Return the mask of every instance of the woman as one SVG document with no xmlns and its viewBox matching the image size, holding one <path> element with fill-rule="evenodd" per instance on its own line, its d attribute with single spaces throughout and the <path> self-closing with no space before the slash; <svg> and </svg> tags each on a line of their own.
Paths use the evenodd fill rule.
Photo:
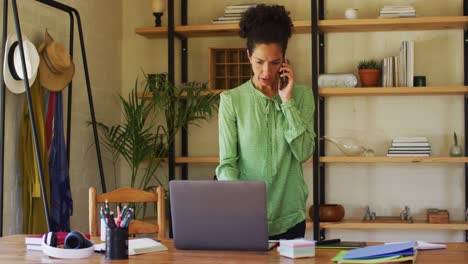
<svg viewBox="0 0 468 264">
<path fill-rule="evenodd" d="M 293 67 L 283 58 L 291 35 L 292 23 L 288 13 L 283 6 L 259 5 L 246 11 L 240 22 L 240 36 L 247 39 L 247 52 L 254 75 L 251 80 L 234 89 L 222 93 L 219 114 L 220 165 L 215 169 L 219 180 L 260 180 L 266 182 L 267 192 L 267 213 L 270 239 L 291 239 L 305 236 L 305 210 L 308 191 L 303 178 L 302 163 L 310 158 L 314 150 L 314 139 L 315 135 L 313 127 L 314 99 L 310 88 L 295 84 Z M 282 84 L 281 77 L 288 77 Z"/>
</svg>

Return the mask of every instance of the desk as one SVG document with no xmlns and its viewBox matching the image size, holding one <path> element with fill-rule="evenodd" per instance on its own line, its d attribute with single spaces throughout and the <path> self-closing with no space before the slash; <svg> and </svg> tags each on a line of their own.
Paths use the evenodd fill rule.
<svg viewBox="0 0 468 264">
<path fill-rule="evenodd" d="M 129 257 L 129 260 L 121 261 L 106 261 L 103 254 L 95 253 L 91 258 L 74 260 L 52 259 L 45 255 L 40 251 L 26 251 L 26 247 L 24 243 L 24 235 L 16 235 L 0 238 L 0 263 L 11 263 L 15 264 L 28 263 L 114 263 L 155 263 L 159 264 L 180 263 L 186 264 L 197 263 L 209 264 L 222 263 L 240 263 L 244 264 L 253 263 L 306 263 L 310 264 L 321 263 L 334 263 L 330 260 L 339 250 L 329 249 L 316 249 L 316 257 L 312 258 L 298 259 L 294 260 L 279 256 L 276 248 L 267 252 L 225 251 L 202 251 L 180 250 L 174 249 L 171 239 L 163 242 L 169 249 L 169 251 L 144 254 Z M 449 263 L 452 264 L 464 264 L 468 263 L 468 243 L 448 243 L 448 248 L 444 250 L 424 251 L 419 251 L 416 263 L 431 264 Z"/>
</svg>

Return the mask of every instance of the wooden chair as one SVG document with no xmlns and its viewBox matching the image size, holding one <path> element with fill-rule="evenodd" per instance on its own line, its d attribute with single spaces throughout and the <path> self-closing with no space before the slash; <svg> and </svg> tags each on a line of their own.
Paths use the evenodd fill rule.
<svg viewBox="0 0 468 264">
<path fill-rule="evenodd" d="M 110 192 L 97 195 L 95 187 L 89 188 L 89 222 L 90 234 L 93 236 L 98 236 L 100 232 L 98 225 L 98 221 L 100 217 L 97 206 L 98 203 L 105 203 L 106 199 L 110 203 L 150 202 L 157 203 L 157 214 L 156 225 L 149 222 L 145 222 L 137 220 L 131 220 L 129 227 L 129 234 L 148 234 L 157 233 L 160 240 L 166 237 L 165 213 L 164 190 L 160 185 L 156 190 L 156 193 L 148 192 L 128 187 L 121 188 Z"/>
</svg>

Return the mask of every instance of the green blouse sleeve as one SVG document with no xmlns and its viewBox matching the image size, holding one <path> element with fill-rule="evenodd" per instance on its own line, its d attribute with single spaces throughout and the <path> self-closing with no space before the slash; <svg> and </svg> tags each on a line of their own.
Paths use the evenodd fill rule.
<svg viewBox="0 0 468 264">
<path fill-rule="evenodd" d="M 239 171 L 237 163 L 238 161 L 238 140 L 236 120 L 236 116 L 233 107 L 231 95 L 226 92 L 221 94 L 220 106 L 218 115 L 219 121 L 219 129 L 220 163 L 216 170 L 216 174 L 219 180 L 237 180 L 239 177 Z"/>
<path fill-rule="evenodd" d="M 315 135 L 313 122 L 315 106 L 314 99 L 311 89 L 307 88 L 302 96 L 299 97 L 298 103 L 297 104 L 294 98 L 280 105 L 288 123 L 288 127 L 286 128 L 285 137 L 295 158 L 301 162 L 307 161 L 312 155 L 314 151 L 315 145 L 314 139 L 316 135 Z"/>
</svg>

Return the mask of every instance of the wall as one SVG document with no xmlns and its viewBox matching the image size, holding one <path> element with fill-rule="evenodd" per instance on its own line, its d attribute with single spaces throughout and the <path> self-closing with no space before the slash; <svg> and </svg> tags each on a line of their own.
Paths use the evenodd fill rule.
<svg viewBox="0 0 468 264">
<path fill-rule="evenodd" d="M 464 206 L 463 165 L 453 164 L 358 164 L 336 164 L 327 166 L 326 184 L 326 202 L 343 204 L 347 211 L 346 218 L 361 218 L 364 214 L 364 206 L 369 205 L 379 215 L 398 215 L 402 207 L 408 205 L 416 219 L 423 219 L 426 208 L 435 207 L 449 209 L 453 220 L 461 220 Z M 464 135 L 463 120 L 463 98 L 459 96 L 437 96 L 423 97 L 409 97 L 327 98 L 326 111 L 326 131 L 329 136 L 352 136 L 365 139 L 365 143 L 375 149 L 378 155 L 383 155 L 394 136 L 426 135 L 431 142 L 434 156 L 447 155 L 452 133 L 456 131 L 459 136 Z M 356 67 L 359 60 L 369 58 L 382 58 L 396 53 L 402 40 L 415 40 L 415 74 L 427 75 L 427 85 L 463 85 L 463 33 L 460 29 L 448 31 L 345 33 L 327 34 L 326 39 L 326 72 L 357 72 Z M 132 33 L 136 27 L 153 25 L 153 18 L 150 11 L 150 1 L 142 1 L 139 5 L 129 1 L 123 1 L 123 60 L 122 69 L 124 94 L 131 88 L 135 79 L 143 70 L 147 72 L 162 72 L 167 70 L 167 41 L 163 39 L 150 40 Z M 340 18 L 347 7 L 358 7 L 360 17 L 367 18 L 377 17 L 380 6 L 392 4 L 412 4 L 420 16 L 462 15 L 462 1 L 412 0 L 343 1 L 329 0 L 326 4 L 326 18 Z M 350 240 L 382 241 L 416 239 L 431 241 L 463 241 L 463 231 L 444 231 L 370 230 L 348 231 L 328 231 L 328 237 L 339 237 Z M 244 42 L 238 37 L 217 38 L 189 38 L 189 81 L 204 81 L 208 79 L 208 47 L 245 46 Z M 189 129 L 189 152 L 191 156 L 218 156 L 217 127 L 217 118 Z M 286 55 L 294 65 L 298 83 L 311 84 L 310 34 L 293 35 Z M 253 3 L 247 0 L 225 1 L 204 0 L 202 5 L 189 0 L 189 24 L 205 24 L 223 14 L 224 6 L 230 4 Z M 267 3 L 283 3 L 291 12 L 294 20 L 310 19 L 310 1 L 261 1 Z M 190 179 L 212 179 L 216 165 L 190 165 Z M 312 187 L 312 169 L 310 164 L 305 164 L 304 171 L 306 181 Z M 339 154 L 338 150 L 327 144 L 327 155 Z M 180 63 L 176 55 L 176 80 L 180 79 Z M 180 54 L 180 42 L 176 40 L 176 53 Z M 163 17 L 163 24 L 167 26 L 166 13 Z M 309 198 L 309 205 L 312 201 L 312 189 Z M 180 21 L 177 10 L 176 25 Z M 122 176 L 126 175 L 126 169 L 122 168 Z M 179 2 L 175 1 L 178 10 Z M 129 179 L 122 177 L 122 181 Z"/>
<path fill-rule="evenodd" d="M 122 1 L 110 0 L 90 1 L 65 0 L 61 2 L 77 9 L 81 16 L 93 97 L 97 120 L 107 123 L 116 123 L 120 117 L 115 110 L 118 106 L 116 99 L 121 90 L 121 55 Z M 91 120 L 89 110 L 83 66 L 78 39 L 78 33 L 76 29 L 75 34 L 74 54 L 75 74 L 73 81 L 73 94 L 70 175 L 72 194 L 74 201 L 74 212 L 71 222 L 72 230 L 88 231 L 88 187 L 95 186 L 101 190 L 92 130 L 86 123 Z M 17 183 L 20 176 L 17 167 L 17 136 L 25 95 L 15 95 L 7 91 L 6 102 L 5 170 L 4 201 L 4 235 L 22 233 L 22 219 L 20 193 Z M 69 37 L 69 18 L 68 14 L 30 0 L 19 0 L 18 4 L 23 36 L 27 36 L 36 45 L 40 44 L 43 39 L 45 28 L 58 41 L 68 47 Z M 102 147 L 107 186 L 108 189 L 114 189 L 119 170 L 114 172 L 113 165 L 106 150 Z M 10 3 L 8 33 L 15 33 Z"/>
</svg>

